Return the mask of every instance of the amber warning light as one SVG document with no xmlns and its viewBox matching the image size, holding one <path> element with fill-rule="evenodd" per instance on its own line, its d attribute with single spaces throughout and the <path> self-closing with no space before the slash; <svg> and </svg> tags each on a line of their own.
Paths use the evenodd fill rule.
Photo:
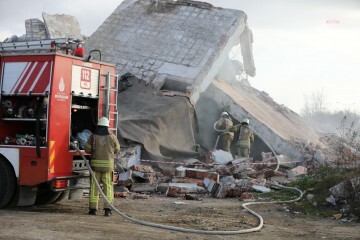
<svg viewBox="0 0 360 240">
<path fill-rule="evenodd" d="M 55 189 L 64 188 L 68 187 L 68 181 L 66 180 L 56 180 L 52 183 L 52 187 Z"/>
</svg>

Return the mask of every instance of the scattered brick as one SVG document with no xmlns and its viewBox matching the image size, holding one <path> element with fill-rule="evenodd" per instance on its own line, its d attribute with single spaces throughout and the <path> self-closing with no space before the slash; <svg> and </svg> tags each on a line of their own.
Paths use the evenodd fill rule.
<svg viewBox="0 0 360 240">
<path fill-rule="evenodd" d="M 131 194 L 130 198 L 133 199 L 149 199 L 149 196 L 144 194 L 138 194 L 135 193 Z"/>
<path fill-rule="evenodd" d="M 181 193 L 181 188 L 179 187 L 169 187 L 166 193 L 166 196 L 171 197 L 179 197 Z"/>
<path fill-rule="evenodd" d="M 153 173 L 154 171 L 152 167 L 151 166 L 137 165 L 133 165 L 132 167 L 131 165 L 131 170 L 140 172 L 145 173 Z"/>
<path fill-rule="evenodd" d="M 243 192 L 240 197 L 242 200 L 248 200 L 253 198 L 253 194 L 248 192 Z"/>
<path fill-rule="evenodd" d="M 173 168 L 166 168 L 162 170 L 162 172 L 164 176 L 173 177 L 175 176 L 175 169 Z"/>
<path fill-rule="evenodd" d="M 114 195 L 115 198 L 126 198 L 128 196 L 128 192 L 115 192 Z"/>
<path fill-rule="evenodd" d="M 247 192 L 247 188 L 231 188 L 233 189 L 228 189 L 226 196 L 227 197 L 238 197 L 242 195 L 246 190 Z"/>
<path fill-rule="evenodd" d="M 216 182 L 219 182 L 219 174 L 216 172 L 209 172 L 205 170 L 199 169 L 186 169 L 186 176 L 189 178 L 203 179 L 208 178 Z"/>
</svg>

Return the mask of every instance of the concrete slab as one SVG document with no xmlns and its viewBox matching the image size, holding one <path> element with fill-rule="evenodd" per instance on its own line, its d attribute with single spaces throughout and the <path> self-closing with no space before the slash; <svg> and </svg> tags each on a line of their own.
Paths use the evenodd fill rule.
<svg viewBox="0 0 360 240">
<path fill-rule="evenodd" d="M 25 38 L 26 41 L 39 40 L 48 38 L 48 36 L 44 22 L 38 19 L 27 19 L 25 22 L 26 33 Z"/>
<path fill-rule="evenodd" d="M 55 39 L 56 38 L 66 38 L 83 39 L 83 37 L 81 33 L 80 26 L 76 18 L 72 16 L 63 14 L 56 14 L 52 15 L 50 14 L 44 13 L 42 14 L 44 21 L 48 34 L 49 38 Z"/>
<path fill-rule="evenodd" d="M 217 163 L 225 165 L 229 163 L 229 162 L 233 160 L 231 153 L 221 150 L 217 150 L 212 152 L 213 158 L 213 160 Z"/>
<path fill-rule="evenodd" d="M 297 139 L 301 139 L 304 141 L 308 141 L 323 147 L 324 145 L 319 141 L 319 137 L 314 129 L 307 124 L 299 115 L 287 108 L 274 102 L 267 94 L 249 86 L 244 85 L 238 81 L 228 82 L 218 80 L 214 80 L 202 97 L 198 102 L 196 107 L 199 121 L 201 122 L 200 131 L 202 141 L 201 144 L 208 148 L 212 147 L 216 137 L 215 131 L 208 131 L 213 128 L 213 125 L 221 111 L 221 109 L 228 108 L 230 113 L 234 120 L 239 122 L 245 117 L 250 118 L 250 125 L 256 132 L 255 136 L 260 138 L 260 142 L 255 139 L 255 143 L 250 152 L 257 155 L 249 155 L 255 159 L 262 159 L 261 152 L 268 152 L 269 148 L 265 144 L 256 145 L 264 140 L 270 144 L 277 154 L 285 155 L 293 160 L 301 159 L 302 155 L 301 151 L 296 146 L 296 144 L 291 144 Z"/>
<path fill-rule="evenodd" d="M 171 182 L 176 183 L 194 183 L 198 185 L 199 186 L 203 186 L 203 181 L 202 179 L 188 178 L 173 178 Z"/>
<path fill-rule="evenodd" d="M 205 91 L 219 70 L 222 63 L 233 46 L 240 42 L 240 36 L 245 27 L 246 14 L 238 10 L 217 8 L 205 3 L 193 1 L 192 4 L 186 4 L 181 1 L 157 1 L 125 0 L 86 41 L 86 49 L 98 49 L 102 51 L 104 60 L 115 64 L 120 75 L 130 72 L 138 78 L 148 82 L 153 82 L 158 88 L 162 87 L 169 90 L 190 91 L 194 103 L 199 97 L 201 92 Z"/>
</svg>

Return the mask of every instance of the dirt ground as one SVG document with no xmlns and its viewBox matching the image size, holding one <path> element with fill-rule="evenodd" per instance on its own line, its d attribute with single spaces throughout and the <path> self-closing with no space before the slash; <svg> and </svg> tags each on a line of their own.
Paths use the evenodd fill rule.
<svg viewBox="0 0 360 240">
<path fill-rule="evenodd" d="M 104 217 L 101 210 L 96 217 L 87 215 L 88 198 L 84 198 L 80 201 L 73 201 L 65 200 L 57 204 L 38 206 L 24 207 L 12 209 L 0 210 L 0 239 L 83 239 L 169 239 L 173 240 L 180 239 L 278 239 L 360 239 L 360 224 L 355 222 L 345 223 L 330 219 L 324 219 L 297 214 L 286 211 L 286 206 L 269 204 L 249 206 L 263 215 L 265 225 L 259 232 L 235 235 L 206 235 L 185 233 L 144 226 L 130 222 L 115 214 L 111 217 Z M 121 211 L 137 219 L 158 223 L 195 229 L 212 230 L 234 230 L 250 228 L 257 226 L 257 219 L 248 213 L 240 207 L 241 203 L 238 199 L 217 199 L 206 197 L 201 201 L 182 200 L 155 195 L 145 199 L 126 199 L 116 198 L 114 205 Z M 180 201 L 186 204 L 175 204 Z"/>
</svg>

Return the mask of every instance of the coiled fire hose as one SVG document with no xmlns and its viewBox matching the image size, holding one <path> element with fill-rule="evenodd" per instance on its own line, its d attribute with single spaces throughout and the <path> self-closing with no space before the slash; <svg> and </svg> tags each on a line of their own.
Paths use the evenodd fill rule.
<svg viewBox="0 0 360 240">
<path fill-rule="evenodd" d="M 112 210 L 125 219 L 135 223 L 151 227 L 159 228 L 169 230 L 188 233 L 204 234 L 213 235 L 231 235 L 247 233 L 258 231 L 263 227 L 264 222 L 262 217 L 256 212 L 246 206 L 258 204 L 290 203 L 295 202 L 299 200 L 303 197 L 303 192 L 297 188 L 291 187 L 287 187 L 272 183 L 268 183 L 271 185 L 286 189 L 292 189 L 299 192 L 300 196 L 297 198 L 292 200 L 282 201 L 258 202 L 251 202 L 242 204 L 242 207 L 248 211 L 249 213 L 253 215 L 259 219 L 259 225 L 256 227 L 248 229 L 235 230 L 229 231 L 220 231 L 198 230 L 172 226 L 143 221 L 133 218 L 128 216 L 124 213 L 115 208 L 108 199 L 102 190 L 95 176 L 93 171 L 90 166 L 89 160 L 87 160 L 79 148 L 75 144 L 71 143 L 69 144 L 77 151 L 78 151 L 81 156 L 86 163 L 92 178 L 102 197 L 109 205 Z"/>
<path fill-rule="evenodd" d="M 248 127 L 263 141 L 272 152 L 274 155 L 276 159 L 276 163 L 277 163 L 275 170 L 276 172 L 279 168 L 280 164 L 280 162 L 277 155 L 275 151 L 266 140 L 261 137 L 256 131 L 256 130 L 249 126 Z M 214 124 L 214 130 L 218 132 L 223 132 L 228 130 L 229 129 L 221 130 L 216 128 L 216 124 L 219 122 L 217 120 Z M 232 127 L 240 126 L 242 124 L 239 124 Z"/>
</svg>

